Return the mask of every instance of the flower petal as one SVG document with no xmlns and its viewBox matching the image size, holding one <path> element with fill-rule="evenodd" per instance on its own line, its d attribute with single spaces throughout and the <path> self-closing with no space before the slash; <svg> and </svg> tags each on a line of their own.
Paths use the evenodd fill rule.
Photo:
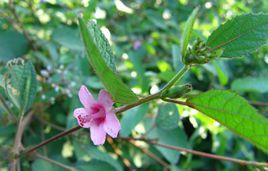
<svg viewBox="0 0 268 171">
<path fill-rule="evenodd" d="M 89 109 L 90 107 L 95 101 L 92 95 L 88 90 L 86 86 L 82 85 L 79 91 L 79 98 L 81 102 L 86 109 Z"/>
<path fill-rule="evenodd" d="M 105 132 L 111 136 L 112 138 L 116 138 L 121 128 L 121 127 L 120 123 L 115 114 L 116 113 L 111 112 L 107 114 L 105 120 L 103 128 L 104 128 Z"/>
<path fill-rule="evenodd" d="M 89 128 L 91 124 L 90 121 L 90 114 L 89 116 L 84 108 L 78 108 L 74 110 L 74 114 L 73 115 L 77 120 L 79 125 L 84 128 Z"/>
<path fill-rule="evenodd" d="M 94 145 L 103 145 L 106 139 L 106 133 L 103 128 L 103 124 L 98 125 L 96 124 L 92 124 L 90 128 L 90 132 L 91 140 L 93 141 Z"/>
<path fill-rule="evenodd" d="M 111 110 L 114 103 L 111 96 L 107 91 L 103 90 L 102 89 L 99 93 L 98 99 L 99 103 L 103 104 L 103 105 L 107 111 L 110 111 Z"/>
</svg>

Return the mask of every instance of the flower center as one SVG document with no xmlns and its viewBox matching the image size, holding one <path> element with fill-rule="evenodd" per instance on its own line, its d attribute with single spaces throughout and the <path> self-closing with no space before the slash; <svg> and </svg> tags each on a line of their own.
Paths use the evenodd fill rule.
<svg viewBox="0 0 268 171">
<path fill-rule="evenodd" d="M 91 107 L 91 117 L 96 124 L 98 125 L 103 122 L 104 122 L 104 121 L 106 117 L 105 112 L 105 108 L 100 104 L 97 103 L 95 104 Z"/>
</svg>

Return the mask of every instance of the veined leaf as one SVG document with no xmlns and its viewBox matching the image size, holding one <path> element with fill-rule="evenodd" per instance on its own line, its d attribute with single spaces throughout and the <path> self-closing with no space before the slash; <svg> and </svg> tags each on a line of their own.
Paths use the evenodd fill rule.
<svg viewBox="0 0 268 171">
<path fill-rule="evenodd" d="M 87 27 L 83 19 L 79 17 L 79 25 L 83 41 L 88 55 L 88 59 L 91 65 L 100 79 L 115 101 L 125 104 L 135 102 L 137 99 L 136 95 L 131 91 L 113 71 L 113 58 L 111 54 L 112 53 L 108 43 L 97 26 L 93 21 L 89 23 L 89 27 Z"/>
<path fill-rule="evenodd" d="M 36 93 L 37 88 L 37 84 L 36 75 L 34 67 L 30 61 L 25 62 L 21 59 L 16 59 L 14 60 L 9 62 L 8 67 L 8 76 L 4 81 L 5 91 L 6 91 L 9 98 L 19 110 L 21 114 L 24 114 L 30 107 L 34 100 Z"/>
<path fill-rule="evenodd" d="M 207 44 L 210 47 L 214 50 L 221 48 L 225 49 L 221 57 L 237 57 L 245 55 L 255 50 L 263 45 L 267 42 L 268 36 L 268 14 L 247 14 L 245 15 L 238 16 L 228 21 L 213 32 L 208 39 Z"/>
<path fill-rule="evenodd" d="M 199 7 L 196 7 L 191 14 L 187 20 L 184 29 L 182 36 L 181 43 L 181 48 L 182 58 L 184 58 L 186 54 L 187 50 L 187 49 L 191 35 L 193 28 L 194 23 L 198 13 Z"/>
<path fill-rule="evenodd" d="M 266 77 L 247 77 L 245 78 L 237 79 L 234 81 L 233 81 L 231 86 L 232 90 L 243 92 L 256 92 L 263 93 L 268 92 L 268 78 Z"/>
<path fill-rule="evenodd" d="M 223 90 L 211 90 L 201 94 L 195 97 L 188 99 L 187 102 L 196 109 L 217 121 L 239 135 L 248 140 L 258 147 L 264 151 L 268 153 L 268 120 L 257 112 L 246 100 L 235 93 L 229 91 Z"/>
</svg>

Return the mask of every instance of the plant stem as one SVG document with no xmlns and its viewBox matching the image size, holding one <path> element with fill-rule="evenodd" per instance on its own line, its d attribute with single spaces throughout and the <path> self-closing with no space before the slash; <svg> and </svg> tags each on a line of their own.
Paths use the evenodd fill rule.
<svg viewBox="0 0 268 171">
<path fill-rule="evenodd" d="M 36 153 L 35 156 L 50 163 L 62 168 L 65 170 L 72 171 L 76 171 L 76 169 L 70 166 L 68 166 L 66 165 L 51 159 L 42 155 L 38 153 Z"/>
<path fill-rule="evenodd" d="M 181 152 L 191 153 L 192 154 L 207 158 L 211 158 L 211 159 L 227 161 L 235 163 L 242 165 L 263 166 L 268 167 L 268 163 L 264 162 L 259 162 L 242 160 L 240 159 L 234 158 L 218 155 L 213 154 L 209 153 L 201 152 L 202 151 L 193 150 L 181 147 L 164 144 L 158 143 L 157 141 L 148 139 L 139 139 L 127 137 L 129 138 L 124 140 L 131 141 L 131 140 L 138 141 L 143 141 L 147 143 L 159 146 L 165 148 Z"/>
<path fill-rule="evenodd" d="M 191 104 L 186 102 L 185 102 L 173 99 L 165 98 L 164 98 L 161 100 L 168 102 L 174 103 L 186 106 L 190 107 L 194 109 L 196 108 Z"/>
<path fill-rule="evenodd" d="M 168 82 L 166 86 L 159 92 L 155 94 L 153 94 L 138 100 L 138 101 L 131 104 L 120 107 L 115 109 L 115 113 L 119 113 L 123 112 L 132 108 L 148 102 L 152 100 L 160 98 L 161 94 L 166 91 L 171 87 L 189 70 L 189 66 L 184 66 L 172 79 L 172 80 Z M 32 152 L 41 147 L 62 137 L 67 135 L 80 129 L 81 128 L 80 126 L 76 126 L 76 127 L 69 129 L 58 134 L 40 143 L 25 151 L 24 152 L 23 154 L 27 154 Z M 20 157 L 20 154 L 19 156 L 16 157 Z"/>
<path fill-rule="evenodd" d="M 190 66 L 184 66 L 170 81 L 166 84 L 160 92 L 161 92 L 162 95 L 164 93 L 173 86 L 176 82 L 180 80 L 185 73 L 190 69 Z"/>
<path fill-rule="evenodd" d="M 49 143 L 59 139 L 60 138 L 65 136 L 78 130 L 82 127 L 79 126 L 77 126 L 62 132 L 44 141 L 43 141 L 39 144 L 38 144 L 23 152 L 22 155 L 23 155 L 28 154 L 45 145 Z M 115 113 L 120 113 L 137 106 L 141 104 L 145 103 L 158 98 L 160 97 L 160 92 L 155 94 L 154 94 L 141 99 L 136 102 L 135 102 L 131 104 L 120 107 L 115 109 Z M 21 156 L 21 155 L 18 155 L 17 158 Z"/>
</svg>

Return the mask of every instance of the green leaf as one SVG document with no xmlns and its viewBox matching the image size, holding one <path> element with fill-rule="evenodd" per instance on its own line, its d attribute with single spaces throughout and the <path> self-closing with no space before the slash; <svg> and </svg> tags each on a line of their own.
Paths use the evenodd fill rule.
<svg viewBox="0 0 268 171">
<path fill-rule="evenodd" d="M 239 57 L 250 53 L 263 45 L 267 42 L 268 34 L 268 14 L 247 14 L 238 16 L 228 21 L 217 29 L 210 35 L 206 44 L 214 50 L 221 48 L 225 49 L 221 57 Z"/>
<path fill-rule="evenodd" d="M 121 128 L 120 135 L 125 137 L 130 135 L 131 132 L 139 122 L 143 119 L 145 114 L 147 113 L 148 109 L 148 104 L 144 104 L 129 110 L 125 112 L 121 120 Z"/>
<path fill-rule="evenodd" d="M 104 162 L 97 160 L 93 160 L 88 162 L 85 162 L 81 163 L 83 162 L 78 163 L 76 169 L 79 171 L 105 171 L 105 170 L 110 171 L 115 171 L 115 168 L 105 162 Z"/>
<path fill-rule="evenodd" d="M 186 54 L 187 50 L 187 49 L 193 28 L 194 23 L 198 13 L 199 9 L 199 7 L 196 7 L 192 12 L 188 19 L 187 18 L 186 24 L 183 31 L 181 41 L 181 48 L 182 58 L 184 58 Z"/>
<path fill-rule="evenodd" d="M 91 65 L 100 79 L 115 101 L 124 104 L 135 102 L 138 98 L 136 96 L 122 81 L 113 71 L 114 66 L 113 59 L 114 61 L 110 47 L 107 41 L 102 34 L 95 23 L 92 21 L 90 21 L 88 29 L 83 19 L 79 18 L 79 25 L 84 44 L 88 55 L 88 59 Z"/>
<path fill-rule="evenodd" d="M 32 167 L 32 171 L 49 171 L 47 170 L 52 171 L 63 171 L 66 170 L 60 167 L 55 165 L 56 164 L 52 164 L 49 162 L 41 159 L 37 159 L 33 162 Z"/>
<path fill-rule="evenodd" d="M 237 79 L 232 82 L 231 86 L 232 90 L 243 92 L 254 92 L 263 93 L 268 92 L 268 81 L 267 77 L 247 77 L 245 78 Z"/>
<path fill-rule="evenodd" d="M 94 159 L 105 162 L 112 166 L 118 171 L 123 171 L 123 169 L 119 162 L 113 158 L 106 152 L 100 151 L 97 147 L 92 145 L 87 142 L 89 142 L 87 139 L 86 143 L 82 143 L 80 142 L 74 141 L 74 147 L 76 155 L 77 156 L 79 160 L 83 160 L 86 156 L 91 158 Z"/>
<path fill-rule="evenodd" d="M 176 105 L 172 104 L 164 104 L 159 107 L 158 113 L 156 118 L 156 122 L 159 127 L 165 130 L 170 130 L 178 127 L 179 118 L 179 114 Z"/>
<path fill-rule="evenodd" d="M 157 127 L 150 132 L 149 137 L 158 139 L 158 142 L 162 144 L 165 144 L 180 147 L 188 147 L 187 142 L 187 137 L 183 130 L 179 127 L 171 130 L 164 130 L 158 127 Z M 175 164 L 178 162 L 180 156 L 180 152 L 174 150 L 163 148 L 164 147 L 155 146 L 163 155 L 170 163 Z"/>
<path fill-rule="evenodd" d="M 61 45 L 66 47 L 72 50 L 81 51 L 83 51 L 84 50 L 83 45 L 80 38 L 79 31 L 77 28 L 73 28 L 65 26 L 61 26 L 54 30 L 54 31 L 52 35 L 52 39 L 53 39 L 58 43 Z"/>
<path fill-rule="evenodd" d="M 235 93 L 229 91 L 223 90 L 211 90 L 201 94 L 195 97 L 188 99 L 187 102 L 196 109 L 208 116 L 214 119 L 234 132 L 238 134 L 242 137 L 248 140 L 264 151 L 268 153 L 268 120 L 257 112 L 246 100 Z"/>
<path fill-rule="evenodd" d="M 13 58 L 22 56 L 27 53 L 29 49 L 29 45 L 27 40 L 22 34 L 15 31 L 7 30 L 9 31 L 4 31 L 0 29 L 0 62 L 3 61 L 7 61 Z"/>
<path fill-rule="evenodd" d="M 11 61 L 7 64 L 8 66 L 8 73 L 7 71 L 8 76 L 4 81 L 5 87 L 5 91 L 6 91 L 9 98 L 19 110 L 21 114 L 24 114 L 30 107 L 34 100 L 36 93 L 37 87 L 37 83 L 35 70 L 33 64 L 29 61 L 25 62 L 24 60 L 20 59 L 16 59 L 12 61 Z"/>
</svg>

